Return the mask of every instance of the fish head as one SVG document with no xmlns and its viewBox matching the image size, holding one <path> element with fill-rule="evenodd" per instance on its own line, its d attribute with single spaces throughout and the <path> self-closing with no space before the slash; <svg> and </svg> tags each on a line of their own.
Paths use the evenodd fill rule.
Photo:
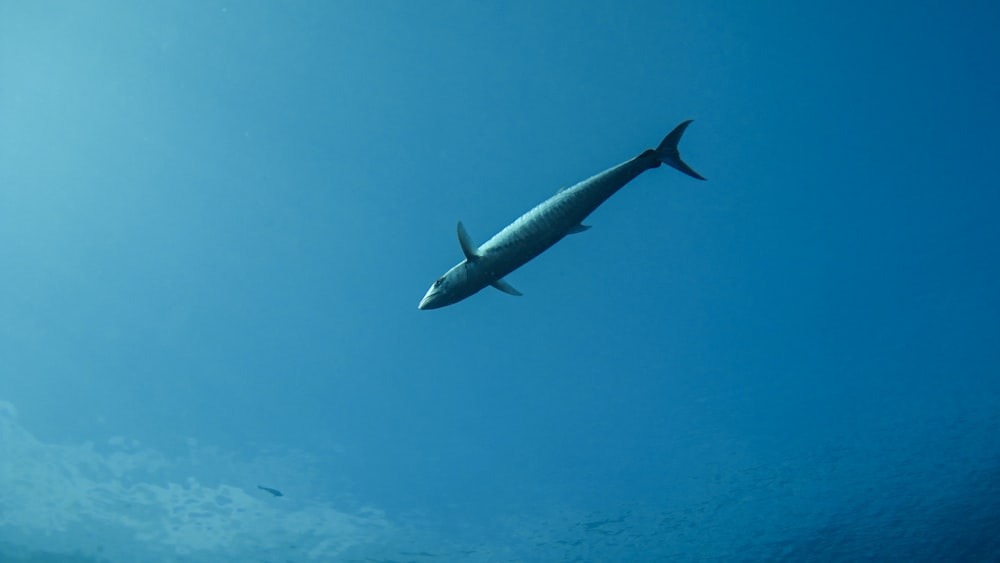
<svg viewBox="0 0 1000 563">
<path fill-rule="evenodd" d="M 418 305 L 418 309 L 424 310 L 440 308 L 460 301 L 482 289 L 485 283 L 477 283 L 479 276 L 476 275 L 474 264 L 466 260 L 452 268 L 434 282 Z"/>
</svg>

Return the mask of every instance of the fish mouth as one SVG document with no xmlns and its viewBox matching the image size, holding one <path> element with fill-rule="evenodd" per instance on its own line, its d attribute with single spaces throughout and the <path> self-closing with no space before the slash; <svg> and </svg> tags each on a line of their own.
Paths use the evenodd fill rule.
<svg viewBox="0 0 1000 563">
<path fill-rule="evenodd" d="M 441 302 L 440 295 L 436 293 L 429 292 L 423 298 L 418 305 L 418 309 L 421 310 L 435 309 L 444 306 Z"/>
<path fill-rule="evenodd" d="M 418 310 L 424 310 L 433 308 L 435 307 L 430 306 L 433 300 L 434 296 L 430 292 L 422 298 L 418 305 Z"/>
</svg>

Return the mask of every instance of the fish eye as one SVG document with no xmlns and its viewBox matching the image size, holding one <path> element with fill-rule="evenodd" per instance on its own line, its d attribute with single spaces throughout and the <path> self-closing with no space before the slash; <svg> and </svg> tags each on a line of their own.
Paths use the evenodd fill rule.
<svg viewBox="0 0 1000 563">
<path fill-rule="evenodd" d="M 439 278 L 434 282 L 433 287 L 436 288 L 440 286 L 443 283 L 444 279 L 442 276 L 441 278 Z"/>
</svg>

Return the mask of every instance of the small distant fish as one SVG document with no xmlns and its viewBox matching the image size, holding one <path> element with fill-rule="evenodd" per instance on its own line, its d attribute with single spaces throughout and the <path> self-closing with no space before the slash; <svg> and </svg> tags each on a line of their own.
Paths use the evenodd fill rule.
<svg viewBox="0 0 1000 563">
<path fill-rule="evenodd" d="M 257 488 L 261 490 L 265 491 L 277 497 L 282 497 L 283 493 L 276 489 L 258 485 Z"/>
</svg>

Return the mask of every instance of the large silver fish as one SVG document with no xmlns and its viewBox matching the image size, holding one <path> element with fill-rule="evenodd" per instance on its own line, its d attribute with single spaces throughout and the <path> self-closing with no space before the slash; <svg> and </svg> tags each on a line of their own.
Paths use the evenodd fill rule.
<svg viewBox="0 0 1000 563">
<path fill-rule="evenodd" d="M 629 160 L 559 192 L 520 217 L 479 247 L 474 244 L 460 221 L 458 225 L 458 237 L 465 259 L 435 281 L 418 305 L 418 309 L 434 309 L 456 303 L 491 285 L 502 291 L 514 295 L 522 295 L 502 278 L 534 258 L 569 234 L 581 232 L 589 228 L 581 222 L 611 196 L 644 171 L 667 164 L 694 178 L 706 180 L 681 160 L 677 146 L 691 119 L 677 126 L 656 149 L 650 149 Z"/>
</svg>

